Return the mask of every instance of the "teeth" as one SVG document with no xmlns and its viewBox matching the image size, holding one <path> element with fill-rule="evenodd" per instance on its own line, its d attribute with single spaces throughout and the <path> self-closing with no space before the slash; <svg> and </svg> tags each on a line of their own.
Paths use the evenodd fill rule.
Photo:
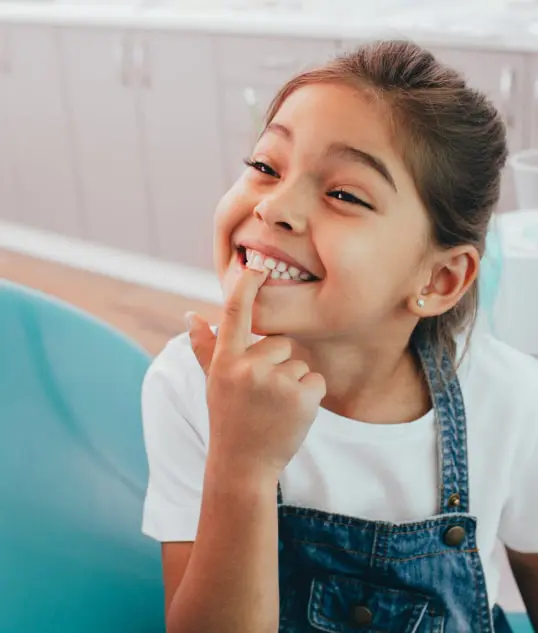
<svg viewBox="0 0 538 633">
<path fill-rule="evenodd" d="M 255 254 L 251 266 L 259 270 L 263 270 L 264 264 L 263 259 L 259 254 Z"/>
<path fill-rule="evenodd" d="M 295 267 L 271 257 L 265 257 L 260 253 L 251 249 L 246 249 L 247 267 L 261 270 L 265 267 L 271 271 L 270 278 L 275 279 L 305 281 L 309 281 L 313 279 L 312 275 Z"/>
</svg>

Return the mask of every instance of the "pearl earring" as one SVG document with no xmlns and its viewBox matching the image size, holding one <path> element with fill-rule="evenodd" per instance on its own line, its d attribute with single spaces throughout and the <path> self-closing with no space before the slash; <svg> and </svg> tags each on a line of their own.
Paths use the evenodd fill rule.
<svg viewBox="0 0 538 633">
<path fill-rule="evenodd" d="M 425 300 L 422 298 L 418 298 L 416 303 L 419 308 L 423 308 L 425 305 Z"/>
</svg>

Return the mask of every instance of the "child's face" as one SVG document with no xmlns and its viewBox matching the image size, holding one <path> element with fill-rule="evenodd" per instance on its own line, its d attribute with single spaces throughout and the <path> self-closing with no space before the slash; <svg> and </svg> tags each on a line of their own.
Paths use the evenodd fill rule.
<svg viewBox="0 0 538 633">
<path fill-rule="evenodd" d="M 321 84 L 302 87 L 288 96 L 249 157 L 257 166 L 249 166 L 217 207 L 215 229 L 215 264 L 226 294 L 241 270 L 244 252 L 236 250 L 238 245 L 249 245 L 262 253 L 271 255 L 271 248 L 280 249 L 283 261 L 291 259 L 316 277 L 315 281 L 272 279 L 262 287 L 256 300 L 253 316 L 253 331 L 259 334 L 282 333 L 298 337 L 330 338 L 336 336 L 365 336 L 372 341 L 381 336 L 385 338 L 391 326 L 410 316 L 406 306 L 410 297 L 417 296 L 425 279 L 424 257 L 429 233 L 428 218 L 411 179 L 398 155 L 391 145 L 386 116 L 378 105 L 347 86 Z"/>
</svg>

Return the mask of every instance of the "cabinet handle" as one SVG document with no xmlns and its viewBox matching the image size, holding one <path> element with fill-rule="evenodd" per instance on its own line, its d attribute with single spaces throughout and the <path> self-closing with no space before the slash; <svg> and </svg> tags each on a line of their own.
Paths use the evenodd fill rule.
<svg viewBox="0 0 538 633">
<path fill-rule="evenodd" d="M 138 73 L 140 83 L 144 88 L 151 88 L 151 65 L 149 45 L 148 40 L 143 41 L 138 43 L 133 52 L 134 61 L 134 65 Z"/>
<path fill-rule="evenodd" d="M 248 109 L 250 116 L 253 129 L 253 134 L 257 135 L 260 131 L 262 127 L 262 118 L 259 111 L 259 105 L 257 95 L 255 89 L 251 87 L 248 87 L 243 90 L 243 97 Z"/>
<path fill-rule="evenodd" d="M 297 58 L 287 57 L 269 56 L 261 60 L 260 65 L 261 69 L 266 70 L 282 70 L 296 67 L 298 66 L 298 62 Z"/>
<path fill-rule="evenodd" d="M 502 111 L 508 128 L 514 128 L 515 118 L 512 110 L 515 79 L 515 71 L 512 66 L 507 66 L 502 69 L 500 80 L 500 88 Z"/>
<path fill-rule="evenodd" d="M 128 38 L 122 38 L 119 43 L 116 52 L 117 72 L 119 80 L 123 86 L 130 86 L 131 82 L 133 57 L 132 52 L 132 44 Z"/>
</svg>

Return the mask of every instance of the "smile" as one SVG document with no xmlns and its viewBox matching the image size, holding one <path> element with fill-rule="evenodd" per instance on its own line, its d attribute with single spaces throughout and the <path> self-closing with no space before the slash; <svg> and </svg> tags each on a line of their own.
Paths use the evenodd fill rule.
<svg viewBox="0 0 538 633">
<path fill-rule="evenodd" d="M 305 283 L 320 280 L 307 270 L 289 262 L 261 252 L 244 246 L 239 246 L 237 250 L 240 261 L 243 267 L 248 267 L 249 263 L 257 262 L 257 264 L 261 264 L 270 271 L 269 280 L 287 281 L 299 283 Z"/>
</svg>

